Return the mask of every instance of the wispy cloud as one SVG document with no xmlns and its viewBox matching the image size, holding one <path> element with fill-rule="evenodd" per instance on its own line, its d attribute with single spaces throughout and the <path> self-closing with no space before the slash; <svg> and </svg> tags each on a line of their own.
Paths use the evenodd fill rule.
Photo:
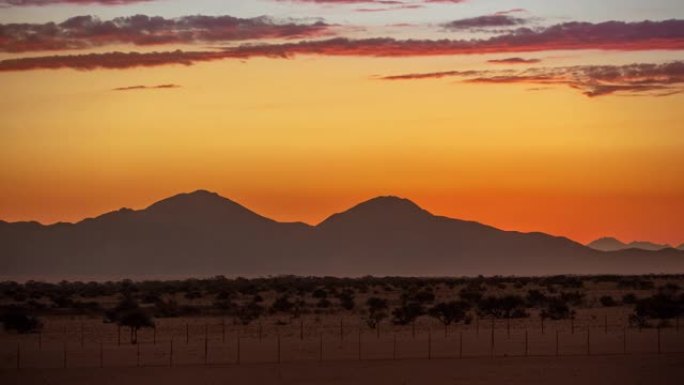
<svg viewBox="0 0 684 385">
<path fill-rule="evenodd" d="M 91 4 L 114 5 L 123 5 L 144 2 L 156 1 L 154 0 L 0 0 L 0 7 L 5 6 L 42 6 L 60 4 L 67 4 L 84 5 Z"/>
<path fill-rule="evenodd" d="M 620 22 L 590 23 L 565 23 L 538 30 L 524 28 L 491 38 L 479 40 L 400 40 L 389 38 L 355 39 L 341 38 L 273 44 L 245 44 L 218 51 L 179 51 L 139 53 L 134 52 L 126 53 L 118 52 L 77 55 L 61 55 L 17 58 L 0 61 L 0 71 L 60 68 L 88 69 L 105 68 L 127 68 L 173 64 L 189 65 L 198 62 L 225 59 L 244 59 L 255 57 L 289 58 L 299 55 L 395 57 L 532 52 L 551 50 L 566 50 L 595 49 L 632 51 L 662 49 L 679 50 L 684 49 L 684 20 L 668 20 L 656 22 L 648 21 L 633 23 Z"/>
<path fill-rule="evenodd" d="M 273 38 L 298 38 L 331 35 L 330 26 L 322 21 L 306 22 L 289 20 L 281 21 L 266 17 L 240 18 L 229 16 L 187 16 L 171 19 L 141 15 L 127 17 L 121 17 L 110 20 L 101 20 L 93 16 L 77 16 L 60 23 L 28 24 L 0 24 L 0 51 L 9 52 L 21 52 L 49 50 L 81 49 L 116 44 L 151 45 L 208 42 L 215 42 Z"/>
<path fill-rule="evenodd" d="M 113 91 L 125 91 L 146 90 L 167 89 L 171 89 L 180 88 L 181 86 L 180 85 L 172 84 L 163 84 L 159 85 L 154 85 L 150 86 L 144 85 L 138 85 L 122 87 L 114 88 Z"/>
<path fill-rule="evenodd" d="M 528 59 L 517 57 L 510 57 L 512 58 L 496 59 L 488 60 L 488 63 L 497 64 L 531 64 L 540 63 L 541 59 L 532 58 Z"/>
<path fill-rule="evenodd" d="M 468 83 L 510 84 L 561 85 L 570 87 L 578 90 L 588 97 L 595 97 L 613 94 L 665 96 L 684 91 L 684 60 L 661 64 L 642 63 L 626 65 L 584 66 L 533 68 L 515 72 L 510 70 L 448 71 L 394 75 L 381 77 L 382 80 L 401 80 L 438 79 L 448 77 L 457 77 Z"/>
<path fill-rule="evenodd" d="M 507 13 L 496 13 L 498 14 L 480 16 L 476 17 L 455 20 L 442 24 L 443 27 L 448 30 L 477 30 L 486 28 L 517 27 L 528 23 L 528 19 L 512 16 Z"/>
</svg>

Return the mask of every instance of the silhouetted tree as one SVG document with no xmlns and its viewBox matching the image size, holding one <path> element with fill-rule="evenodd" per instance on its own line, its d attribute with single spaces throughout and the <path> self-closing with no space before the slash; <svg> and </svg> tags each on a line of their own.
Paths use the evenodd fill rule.
<svg viewBox="0 0 684 385">
<path fill-rule="evenodd" d="M 387 307 L 388 309 L 387 301 L 383 299 L 375 297 L 371 297 L 366 302 L 368 313 L 366 317 L 366 323 L 370 328 L 375 329 L 378 325 L 383 319 L 387 318 Z"/>
<path fill-rule="evenodd" d="M 450 302 L 435 304 L 428 312 L 429 315 L 436 318 L 446 326 L 450 325 L 452 323 L 456 323 L 466 319 L 468 309 L 469 310 L 470 306 L 466 302 L 462 301 L 450 301 Z"/>
<path fill-rule="evenodd" d="M 18 306 L 11 306 L 4 309 L 0 312 L 0 321 L 3 325 L 3 328 L 7 331 L 15 331 L 21 334 L 32 333 L 41 329 L 43 325 L 41 321 L 35 316 L 29 313 L 25 308 Z"/>
</svg>

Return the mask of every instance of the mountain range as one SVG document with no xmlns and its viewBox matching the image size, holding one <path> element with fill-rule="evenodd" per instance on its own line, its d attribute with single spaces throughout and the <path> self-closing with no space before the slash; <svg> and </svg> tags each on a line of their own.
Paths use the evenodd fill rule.
<svg viewBox="0 0 684 385">
<path fill-rule="evenodd" d="M 435 276 L 506 275 L 684 273 L 684 251 L 668 248 L 656 251 L 629 249 L 608 252 L 594 249 L 568 239 L 538 232 L 528 233 L 501 230 L 483 224 L 434 215 L 406 199 L 388 196 L 374 198 L 331 216 L 316 226 L 300 223 L 283 223 L 267 218 L 215 193 L 200 190 L 167 198 L 141 210 L 122 209 L 78 222 L 45 225 L 35 222 L 0 222 L 0 277 L 6 279 L 76 279 L 157 278 L 223 275 L 230 276 L 261 276 L 281 274 L 350 276 L 374 275 Z"/>
<path fill-rule="evenodd" d="M 625 243 L 613 237 L 603 237 L 589 243 L 587 246 L 594 249 L 604 251 L 615 251 L 629 249 L 637 249 L 655 251 L 671 248 L 674 247 L 668 244 L 660 244 L 647 241 L 634 241 L 629 243 Z M 676 249 L 684 250 L 684 243 Z"/>
</svg>

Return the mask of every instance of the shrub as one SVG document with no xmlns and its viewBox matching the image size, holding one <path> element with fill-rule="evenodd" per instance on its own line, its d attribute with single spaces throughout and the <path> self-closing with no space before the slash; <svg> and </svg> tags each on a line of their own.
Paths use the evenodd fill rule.
<svg viewBox="0 0 684 385">
<path fill-rule="evenodd" d="M 479 314 L 487 316 L 491 316 L 495 318 L 523 318 L 528 316 L 524 309 L 525 302 L 520 296 L 514 295 L 509 295 L 501 297 L 490 296 L 481 300 L 478 304 Z"/>
<path fill-rule="evenodd" d="M 470 307 L 466 302 L 460 301 L 451 301 L 444 303 L 440 303 L 432 307 L 428 312 L 429 315 L 437 319 L 445 325 L 449 325 L 452 323 L 457 323 L 466 319 L 467 312 Z"/>
<path fill-rule="evenodd" d="M 549 299 L 541 311 L 540 316 L 545 319 L 557 320 L 566 319 L 574 317 L 575 313 L 563 299 L 558 297 L 554 297 Z"/>
<path fill-rule="evenodd" d="M 622 298 L 622 302 L 625 304 L 634 304 L 637 302 L 637 298 L 635 294 L 633 293 L 626 293 Z"/>
<path fill-rule="evenodd" d="M 386 300 L 376 297 L 372 297 L 367 300 L 366 304 L 368 309 L 368 313 L 366 317 L 366 323 L 370 328 L 375 329 L 381 321 L 387 317 L 386 311 L 388 307 Z"/>
<path fill-rule="evenodd" d="M 618 305 L 612 296 L 605 295 L 601 297 L 600 298 L 599 300 L 603 307 L 612 307 Z"/>
<path fill-rule="evenodd" d="M 36 317 L 28 313 L 24 308 L 17 306 L 12 306 L 5 309 L 0 314 L 0 321 L 6 331 L 15 331 L 21 334 L 32 333 L 41 329 L 43 325 L 41 321 Z"/>
<path fill-rule="evenodd" d="M 392 313 L 393 317 L 393 323 L 399 325 L 406 325 L 413 322 L 421 315 L 425 314 L 425 310 L 422 304 L 415 302 L 404 302 L 401 306 L 394 309 Z"/>
<path fill-rule="evenodd" d="M 656 295 L 638 300 L 635 309 L 635 314 L 639 317 L 657 319 L 668 319 L 675 318 L 681 315 L 683 311 L 684 303 L 680 302 L 673 296 L 661 294 L 656 294 Z"/>
<path fill-rule="evenodd" d="M 343 309 L 348 310 L 352 310 L 355 306 L 354 295 L 353 291 L 349 289 L 346 289 L 339 293 L 337 297 L 340 302 L 340 305 Z"/>
</svg>

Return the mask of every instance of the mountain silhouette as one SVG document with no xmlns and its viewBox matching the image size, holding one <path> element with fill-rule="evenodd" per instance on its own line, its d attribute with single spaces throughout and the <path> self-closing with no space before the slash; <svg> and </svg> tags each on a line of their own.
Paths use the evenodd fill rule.
<svg viewBox="0 0 684 385">
<path fill-rule="evenodd" d="M 591 242 L 587 246 L 594 249 L 602 251 L 614 251 L 630 249 L 635 249 L 655 251 L 671 248 L 673 246 L 666 244 L 660 244 L 644 241 L 634 241 L 628 244 L 612 237 L 604 237 Z"/>
<path fill-rule="evenodd" d="M 261 276 L 279 274 L 353 276 L 370 275 L 417 275 L 424 276 L 585 274 L 608 273 L 665 273 L 684 272 L 684 252 L 669 248 L 657 251 L 631 249 L 609 252 L 599 251 L 565 238 L 541 233 L 525 233 L 501 230 L 483 224 L 433 215 L 409 200 L 392 196 L 374 198 L 331 216 L 316 226 L 299 223 L 278 222 L 260 215 L 235 202 L 208 191 L 200 190 L 192 193 L 181 194 L 162 200 L 142 210 L 123 209 L 71 224 L 42 225 L 36 222 L 0 223 L 0 277 L 7 279 L 72 279 L 157 278 L 222 275 L 231 276 Z"/>
</svg>

